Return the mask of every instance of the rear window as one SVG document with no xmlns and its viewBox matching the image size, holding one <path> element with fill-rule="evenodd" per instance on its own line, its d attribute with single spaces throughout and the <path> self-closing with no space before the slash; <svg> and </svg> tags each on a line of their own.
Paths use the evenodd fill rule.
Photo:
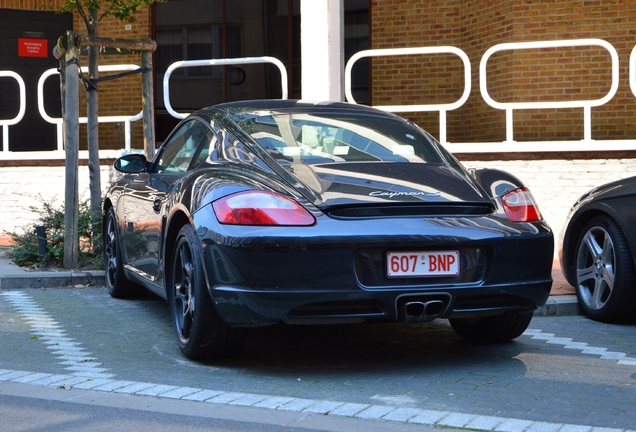
<svg viewBox="0 0 636 432">
<path fill-rule="evenodd" d="M 407 123 L 396 119 L 366 115 L 340 115 L 295 113 L 297 114 L 278 114 L 256 117 L 241 123 L 242 128 L 254 138 L 256 142 L 279 161 L 285 160 L 292 163 L 315 164 L 335 162 L 374 162 L 374 161 L 443 163 L 433 143 L 433 138 Z"/>
</svg>

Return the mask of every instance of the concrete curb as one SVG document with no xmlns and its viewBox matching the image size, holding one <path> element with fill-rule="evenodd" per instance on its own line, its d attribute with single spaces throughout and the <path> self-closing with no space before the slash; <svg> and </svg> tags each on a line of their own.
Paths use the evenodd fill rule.
<svg viewBox="0 0 636 432">
<path fill-rule="evenodd" d="M 558 295 L 554 296 L 550 296 L 546 304 L 535 312 L 535 316 L 567 316 L 582 315 L 583 313 L 578 303 L 576 295 Z"/>
<path fill-rule="evenodd" d="M 0 290 L 11 289 L 36 288 L 49 288 L 70 287 L 80 285 L 86 286 L 89 285 L 104 285 L 105 271 L 87 271 L 85 272 L 25 272 L 10 274 L 0 275 Z"/>
</svg>

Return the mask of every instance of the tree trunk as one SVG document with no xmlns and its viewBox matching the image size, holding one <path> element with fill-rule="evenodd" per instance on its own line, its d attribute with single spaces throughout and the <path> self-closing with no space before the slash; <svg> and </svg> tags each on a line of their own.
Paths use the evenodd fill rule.
<svg viewBox="0 0 636 432">
<path fill-rule="evenodd" d="M 142 76 L 142 90 L 143 122 L 144 144 L 145 154 L 148 160 L 151 160 L 155 154 L 154 110 L 154 98 L 153 91 L 152 72 L 144 72 Z M 150 70 L 152 69 L 152 51 L 144 51 L 142 54 L 142 68 Z"/>
<path fill-rule="evenodd" d="M 99 154 L 99 136 L 98 113 L 98 97 L 97 82 L 94 86 L 89 86 L 87 93 L 87 132 L 88 154 L 89 185 L 90 191 L 90 207 L 92 219 L 92 224 L 93 234 L 101 234 L 101 228 L 102 201 L 101 182 L 101 174 Z M 89 79 L 94 79 L 98 78 L 98 65 L 99 47 L 95 46 L 88 46 L 88 73 Z M 87 29 L 90 37 L 96 37 L 98 34 L 98 11 L 90 11 L 90 15 L 92 19 L 92 27 Z M 98 248 L 102 237 L 98 235 L 93 237 L 93 249 Z"/>
<path fill-rule="evenodd" d="M 79 245 L 78 228 L 78 174 L 79 110 L 79 70 L 76 62 L 79 56 L 79 35 L 69 30 L 66 36 L 67 43 L 66 52 L 61 61 L 67 65 L 62 68 L 66 71 L 63 78 L 64 109 L 65 115 L 64 119 L 65 131 L 65 174 L 65 204 L 64 227 L 64 247 L 63 266 L 68 269 L 76 268 L 78 263 L 78 249 Z"/>
</svg>

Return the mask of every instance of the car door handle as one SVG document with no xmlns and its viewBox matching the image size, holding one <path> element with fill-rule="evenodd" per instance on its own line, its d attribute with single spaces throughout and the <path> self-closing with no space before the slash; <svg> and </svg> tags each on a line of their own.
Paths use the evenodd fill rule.
<svg viewBox="0 0 636 432">
<path fill-rule="evenodd" d="M 161 209 L 162 203 L 160 199 L 155 199 L 155 201 L 153 203 L 153 210 L 157 213 L 159 213 Z"/>
</svg>

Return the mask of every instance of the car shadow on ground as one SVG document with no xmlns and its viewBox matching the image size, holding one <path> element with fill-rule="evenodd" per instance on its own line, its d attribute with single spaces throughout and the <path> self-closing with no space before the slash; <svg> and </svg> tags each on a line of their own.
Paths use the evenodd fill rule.
<svg viewBox="0 0 636 432">
<path fill-rule="evenodd" d="M 456 334 L 446 319 L 439 319 L 432 322 L 420 324 L 384 323 L 329 325 L 291 325 L 281 324 L 250 329 L 246 344 L 241 353 L 234 357 L 213 359 L 195 362 L 202 366 L 220 367 L 229 370 L 244 370 L 269 376 L 286 376 L 291 374 L 322 375 L 328 371 L 339 371 L 343 376 L 362 373 L 381 376 L 390 371 L 401 374 L 420 373 L 424 369 L 442 374 L 455 373 L 471 373 L 475 370 L 496 371 L 519 377 L 525 375 L 528 370 L 521 359 L 523 354 L 540 352 L 549 353 L 560 347 L 545 344 L 545 340 L 535 340 L 525 334 L 508 343 L 490 344 L 468 343 Z M 599 323 L 583 317 L 572 317 L 583 321 L 590 331 L 596 331 L 625 333 L 624 327 L 635 327 L 636 323 L 612 324 Z M 165 302 L 150 294 L 147 306 L 156 311 L 159 316 L 164 316 L 169 326 L 170 317 Z"/>
<path fill-rule="evenodd" d="M 489 368 L 507 369 L 507 373 L 520 376 L 526 372 L 525 365 L 514 357 L 523 351 L 532 349 L 521 340 L 500 344 L 481 345 L 466 342 L 456 335 L 447 320 L 438 320 L 430 323 L 420 324 L 403 324 L 399 323 L 309 326 L 296 326 L 281 324 L 276 326 L 251 329 L 244 350 L 239 356 L 229 359 L 219 359 L 204 362 L 218 367 L 245 368 L 253 372 L 274 375 L 302 374 L 303 376 L 322 375 L 327 371 L 348 376 L 362 374 L 385 376 L 388 372 L 403 375 L 420 373 L 425 369 L 447 374 L 454 369 L 459 370 L 477 369 L 489 364 Z"/>
<path fill-rule="evenodd" d="M 536 350 L 536 341 L 529 344 L 529 338 L 522 336 L 508 343 L 490 344 L 480 344 L 467 342 L 457 335 L 446 319 L 438 319 L 431 322 L 419 324 L 389 323 L 374 323 L 331 325 L 289 325 L 282 323 L 271 326 L 250 328 L 244 349 L 236 356 L 195 361 L 198 365 L 225 368 L 229 370 L 247 370 L 253 373 L 271 376 L 297 374 L 322 376 L 327 371 L 336 371 L 345 375 L 369 374 L 383 376 L 390 370 L 398 374 L 421 373 L 424 368 L 446 374 L 454 368 L 457 374 L 484 367 L 504 370 L 514 376 L 523 376 L 527 370 L 522 362 L 515 358 L 521 353 Z M 165 316 L 168 324 L 171 318 L 164 300 L 152 294 L 136 299 L 143 301 L 146 307 L 156 311 L 157 316 Z"/>
</svg>

